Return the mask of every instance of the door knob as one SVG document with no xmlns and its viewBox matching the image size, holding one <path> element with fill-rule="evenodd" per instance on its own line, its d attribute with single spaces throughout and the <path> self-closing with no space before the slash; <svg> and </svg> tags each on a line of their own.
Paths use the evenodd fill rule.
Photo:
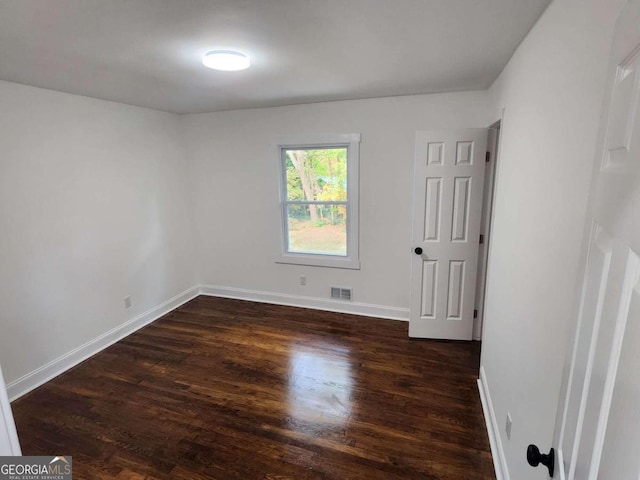
<svg viewBox="0 0 640 480">
<path fill-rule="evenodd" d="M 420 247 L 416 247 L 414 250 L 415 254 L 420 255 L 423 253 L 423 249 Z"/>
<path fill-rule="evenodd" d="M 540 463 L 544 465 L 548 468 L 550 477 L 553 477 L 554 473 L 555 461 L 555 451 L 553 447 L 548 454 L 541 454 L 538 447 L 532 444 L 528 446 L 527 453 L 527 460 L 529 464 L 533 467 L 537 467 Z"/>
</svg>

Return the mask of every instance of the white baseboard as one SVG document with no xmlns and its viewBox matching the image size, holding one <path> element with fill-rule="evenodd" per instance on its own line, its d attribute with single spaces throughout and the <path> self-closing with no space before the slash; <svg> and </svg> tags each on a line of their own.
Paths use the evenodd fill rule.
<svg viewBox="0 0 640 480">
<path fill-rule="evenodd" d="M 275 304 L 301 307 L 314 309 L 407 321 L 409 316 L 409 310 L 405 308 L 350 302 L 342 302 L 334 300 L 249 290 L 230 287 L 208 286 L 194 286 L 157 306 L 139 315 L 21 377 L 7 385 L 7 393 L 10 401 L 15 400 L 111 345 L 161 317 L 199 295 L 204 295 L 247 300 Z"/>
<path fill-rule="evenodd" d="M 152 322 L 199 295 L 199 288 L 195 286 L 158 305 L 78 347 L 12 382 L 7 385 L 7 392 L 11 401 L 20 397 L 104 349 Z"/>
<path fill-rule="evenodd" d="M 199 292 L 204 295 L 245 300 L 274 304 L 307 308 L 334 312 L 354 314 L 365 316 L 405 321 L 409 321 L 409 308 L 394 307 L 372 304 L 341 301 L 336 300 L 260 291 L 249 290 L 239 288 L 208 285 L 202 285 Z"/>
<path fill-rule="evenodd" d="M 496 480 L 510 480 L 509 474 L 499 429 L 494 410 L 484 369 L 481 365 L 480 370 L 480 377 L 478 380 L 478 386 L 486 424 L 496 476 Z"/>
</svg>

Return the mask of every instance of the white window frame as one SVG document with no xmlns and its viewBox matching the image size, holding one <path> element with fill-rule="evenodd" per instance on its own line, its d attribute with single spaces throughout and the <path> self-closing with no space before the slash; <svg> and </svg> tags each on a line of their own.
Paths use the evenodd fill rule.
<svg viewBox="0 0 640 480">
<path fill-rule="evenodd" d="M 360 269 L 359 250 L 359 160 L 360 134 L 318 134 L 314 135 L 280 137 L 277 143 L 277 152 L 279 163 L 281 230 L 281 251 L 275 263 L 352 269 Z M 288 229 L 287 206 L 291 202 L 287 200 L 286 161 L 284 151 L 297 148 L 301 149 L 326 148 L 347 148 L 347 199 L 346 203 L 347 215 L 347 256 L 325 254 L 297 253 L 287 251 L 288 237 Z M 336 202 L 341 204 L 345 202 Z"/>
</svg>

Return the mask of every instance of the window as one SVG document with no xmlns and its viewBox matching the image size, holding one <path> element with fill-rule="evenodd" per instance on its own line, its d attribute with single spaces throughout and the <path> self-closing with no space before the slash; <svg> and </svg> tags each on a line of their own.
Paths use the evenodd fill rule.
<svg viewBox="0 0 640 480">
<path fill-rule="evenodd" d="M 358 165 L 360 134 L 344 135 L 326 135 L 307 138 L 283 139 L 278 146 L 280 159 L 281 187 L 282 253 L 277 262 L 285 263 L 355 269 L 359 269 L 358 250 Z"/>
</svg>

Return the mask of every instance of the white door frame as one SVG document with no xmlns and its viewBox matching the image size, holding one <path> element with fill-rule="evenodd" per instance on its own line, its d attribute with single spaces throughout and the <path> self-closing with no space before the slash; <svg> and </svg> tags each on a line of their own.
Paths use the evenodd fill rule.
<svg viewBox="0 0 640 480">
<path fill-rule="evenodd" d="M 0 456 L 21 456 L 21 450 L 13 417 L 11 408 L 7 394 L 1 367 L 0 368 Z"/>
<path fill-rule="evenodd" d="M 486 292 L 486 284 L 489 259 L 489 252 L 490 238 L 493 216 L 495 184 L 498 165 L 499 151 L 499 145 L 501 137 L 501 119 L 489 126 L 489 131 L 487 143 L 487 151 L 489 155 L 489 161 L 486 166 L 483 199 L 481 227 L 481 235 L 483 235 L 483 242 L 479 247 L 475 308 L 477 312 L 477 316 L 474 320 L 473 333 L 473 340 L 481 341 L 482 337 L 484 318 L 484 304 Z"/>
</svg>

